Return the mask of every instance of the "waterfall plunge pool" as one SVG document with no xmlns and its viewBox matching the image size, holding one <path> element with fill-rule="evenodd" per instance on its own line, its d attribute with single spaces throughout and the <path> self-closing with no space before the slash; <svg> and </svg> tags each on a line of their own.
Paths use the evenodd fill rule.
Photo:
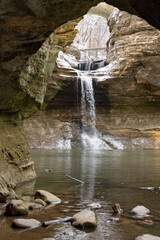
<svg viewBox="0 0 160 240">
<path fill-rule="evenodd" d="M 30 152 L 35 163 L 35 168 L 38 176 L 36 184 L 29 183 L 17 190 L 19 195 L 22 194 L 24 199 L 27 199 L 29 194 L 32 195 L 36 189 L 43 189 L 53 193 L 62 199 L 62 203 L 43 210 L 39 212 L 32 212 L 24 218 L 35 218 L 42 222 L 60 217 L 71 216 L 77 212 L 85 208 L 88 203 L 92 202 L 99 202 L 103 207 L 96 211 L 98 226 L 94 232 L 87 233 L 74 228 L 69 223 L 62 225 L 54 225 L 48 229 L 41 227 L 25 231 L 11 228 L 11 221 L 18 217 L 8 217 L 0 216 L 0 223 L 1 239 L 14 240 L 26 240 L 30 239 L 39 240 L 44 238 L 53 236 L 56 240 L 87 239 L 104 240 L 102 239 L 115 240 L 133 240 L 139 235 L 147 233 L 159 236 L 159 228 L 160 210 L 159 206 L 160 192 L 158 188 L 160 185 L 160 151 L 134 151 L 114 150 L 110 151 L 104 150 L 63 150 L 59 151 L 55 150 L 40 150 Z M 137 220 L 131 217 L 129 213 L 132 208 L 137 205 L 143 205 L 150 209 L 152 217 L 153 225 L 151 226 L 142 223 L 142 220 Z M 112 207 L 115 202 L 119 202 L 124 211 L 124 213 L 116 223 L 109 220 L 114 217 Z M 64 176 L 65 173 L 84 181 L 84 186 Z M 151 189 L 147 187 L 156 187 L 155 191 Z"/>
</svg>

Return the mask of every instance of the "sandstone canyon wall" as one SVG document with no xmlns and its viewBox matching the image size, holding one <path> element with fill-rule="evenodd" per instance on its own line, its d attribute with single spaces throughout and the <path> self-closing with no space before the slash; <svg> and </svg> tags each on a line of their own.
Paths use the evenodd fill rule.
<svg viewBox="0 0 160 240">
<path fill-rule="evenodd" d="M 102 17 L 96 19 L 96 25 L 94 25 L 94 15 L 90 13 L 86 15 L 79 28 L 79 32 L 74 41 L 73 45 L 77 47 L 86 49 L 88 48 L 95 49 L 99 48 L 96 52 L 96 56 L 90 51 L 90 55 L 103 59 L 106 57 L 108 64 L 105 68 L 99 70 L 93 74 L 96 106 L 96 126 L 107 142 L 113 148 L 133 149 L 142 148 L 156 149 L 160 147 L 159 134 L 159 121 L 160 117 L 159 112 L 160 93 L 159 76 L 159 63 L 160 53 L 159 49 L 160 41 L 160 31 L 149 25 L 145 20 L 135 16 L 115 9 L 108 22 L 110 33 L 107 28 L 107 21 Z M 73 54 L 80 61 L 80 56 L 84 59 L 83 51 L 79 52 L 70 47 L 66 49 L 66 56 L 60 54 L 57 60 L 57 65 L 53 73 L 52 80 L 48 86 L 48 90 L 46 94 L 46 99 L 51 101 L 45 111 L 40 111 L 33 117 L 25 122 L 25 128 L 29 141 L 30 147 L 41 148 L 73 148 L 80 147 L 81 129 L 82 122 L 81 117 L 80 103 L 77 103 L 77 98 L 80 98 L 80 92 L 77 96 L 76 81 L 76 62 L 74 67 L 68 64 L 65 67 L 63 61 L 70 57 L 67 54 Z M 54 86 L 59 85 L 59 91 L 54 94 L 55 90 Z M 100 48 L 105 48 L 107 42 L 107 52 Z M 104 29 L 99 31 L 96 29 Z"/>
<path fill-rule="evenodd" d="M 98 3 L 100 1 L 85 1 L 83 0 L 79 2 L 75 1 L 35 1 L 25 0 L 21 1 L 17 0 L 2 0 L 0 3 L 0 12 L 1 18 L 0 31 L 1 35 L 0 42 L 0 110 L 0 126 L 1 124 L 0 139 L 1 152 L 0 155 L 0 192 L 4 194 L 8 194 L 10 188 L 14 188 L 18 184 L 32 179 L 36 177 L 34 170 L 33 163 L 30 157 L 27 140 L 24 133 L 22 123 L 24 118 L 31 116 L 39 109 L 42 104 L 44 98 L 46 83 L 43 78 L 32 76 L 29 80 L 23 76 L 28 65 L 27 61 L 41 46 L 47 37 L 59 26 L 71 19 L 74 19 L 82 15 L 92 6 Z M 43 70 L 44 72 L 48 67 L 48 56 L 41 51 L 39 57 L 39 65 L 43 71 L 42 71 L 42 76 L 44 76 Z M 32 72 L 32 68 L 34 68 L 34 55 L 30 60 L 31 65 L 29 71 Z M 50 51 L 46 49 L 48 55 Z M 48 82 L 50 78 L 46 78 Z"/>
</svg>

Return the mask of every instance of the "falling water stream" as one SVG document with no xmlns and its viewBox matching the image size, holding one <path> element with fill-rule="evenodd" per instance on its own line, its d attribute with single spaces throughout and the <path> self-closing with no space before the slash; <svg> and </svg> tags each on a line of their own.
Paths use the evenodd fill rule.
<svg viewBox="0 0 160 240">
<path fill-rule="evenodd" d="M 90 76 L 90 71 L 94 68 L 93 63 L 89 62 L 91 63 L 83 63 L 78 65 L 79 69 L 78 74 L 78 79 L 80 80 L 81 90 L 81 112 L 82 120 L 81 118 L 82 124 L 82 134 L 81 132 L 82 147 L 84 148 L 91 149 L 89 148 L 96 149 L 112 149 L 101 139 L 101 135 L 96 128 L 96 111 L 94 94 L 93 81 L 91 74 Z M 103 66 L 102 62 L 99 62 L 99 67 Z"/>
</svg>

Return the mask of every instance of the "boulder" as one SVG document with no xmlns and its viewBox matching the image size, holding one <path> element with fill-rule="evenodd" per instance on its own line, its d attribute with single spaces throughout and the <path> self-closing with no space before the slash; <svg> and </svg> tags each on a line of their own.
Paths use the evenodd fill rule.
<svg viewBox="0 0 160 240">
<path fill-rule="evenodd" d="M 12 225 L 12 227 L 19 228 L 32 228 L 39 227 L 41 224 L 42 223 L 35 219 L 26 219 L 21 218 L 13 220 Z"/>
<path fill-rule="evenodd" d="M 160 240 L 160 237 L 154 236 L 149 234 L 145 234 L 141 236 L 139 236 L 134 240 Z"/>
<path fill-rule="evenodd" d="M 151 211 L 147 208 L 143 206 L 137 206 L 131 210 L 131 214 L 134 214 L 138 216 L 147 216 L 150 212 Z"/>
<path fill-rule="evenodd" d="M 46 202 L 45 202 L 41 199 L 37 199 L 39 198 L 35 199 L 34 203 L 35 202 L 37 204 L 39 204 L 45 207 L 46 206 Z"/>
<path fill-rule="evenodd" d="M 7 204 L 6 209 L 6 210 L 5 214 L 10 216 L 23 215 L 27 215 L 29 210 L 29 208 L 26 203 L 21 200 L 12 200 Z"/>
<path fill-rule="evenodd" d="M 54 195 L 47 191 L 43 190 L 37 190 L 35 194 L 35 199 L 41 199 L 48 204 L 53 203 L 60 203 L 61 201 L 58 197 Z"/>
<path fill-rule="evenodd" d="M 95 213 L 93 211 L 89 210 L 84 210 L 74 215 L 73 216 L 71 220 L 73 226 L 79 227 L 84 229 L 85 228 L 91 227 L 95 228 L 97 226 Z"/>
</svg>

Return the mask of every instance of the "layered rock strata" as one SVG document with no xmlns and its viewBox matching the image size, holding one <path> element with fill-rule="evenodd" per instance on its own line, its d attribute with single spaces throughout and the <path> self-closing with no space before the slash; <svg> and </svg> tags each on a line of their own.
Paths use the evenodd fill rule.
<svg viewBox="0 0 160 240">
<path fill-rule="evenodd" d="M 108 22 L 111 34 L 108 42 L 107 43 L 107 60 L 109 64 L 106 69 L 105 81 L 100 82 L 100 85 L 104 87 L 109 103 L 109 111 L 108 115 L 97 112 L 97 128 L 105 134 L 109 133 L 113 135 L 124 137 L 122 141 L 130 147 L 141 148 L 160 148 L 159 133 L 159 121 L 160 117 L 159 113 L 160 101 L 160 72 L 159 68 L 160 54 L 160 32 L 145 21 L 137 16 L 128 14 L 128 13 L 115 10 L 110 17 Z"/>
<path fill-rule="evenodd" d="M 108 42 L 106 38 L 107 50 L 105 53 L 108 64 L 105 68 L 100 69 L 93 73 L 96 109 L 97 128 L 103 135 L 108 143 L 114 148 L 129 148 L 137 149 L 150 148 L 152 149 L 160 147 L 159 134 L 159 113 L 160 87 L 159 83 L 160 79 L 159 65 L 160 55 L 159 49 L 160 41 L 160 31 L 149 25 L 145 20 L 135 16 L 115 9 L 108 22 L 109 28 L 111 33 Z M 65 56 L 62 54 L 58 61 L 60 66 L 55 68 L 52 81 L 48 87 L 46 98 L 51 100 L 47 108 L 44 112 L 40 112 L 34 117 L 28 120 L 26 124 L 27 135 L 29 139 L 30 147 L 51 148 L 64 148 L 79 147 L 81 128 L 80 91 L 77 96 L 77 87 L 80 87 L 80 82 L 77 86 L 76 73 L 76 67 L 74 66 L 68 70 L 63 68 L 62 59 Z M 77 59 L 81 59 L 76 50 L 69 48 L 64 59 L 67 59 L 68 53 L 74 54 Z M 55 82 L 60 86 L 59 90 L 54 96 L 54 86 Z M 87 39 L 87 33 L 83 28 L 85 38 L 90 44 L 97 42 Z M 100 57 L 105 57 L 103 52 Z M 86 27 L 89 29 L 89 22 Z M 88 48 L 93 46 L 86 45 Z M 80 38 L 76 37 L 74 41 Z M 100 38 L 98 34 L 96 38 Z M 101 47 L 97 44 L 96 47 Z M 83 46 L 85 47 L 85 40 Z"/>
<path fill-rule="evenodd" d="M 0 193 L 5 195 L 9 194 L 9 190 L 16 187 L 19 184 L 30 180 L 36 177 L 32 160 L 31 160 L 28 147 L 28 143 L 23 128 L 23 119 L 32 116 L 42 105 L 44 98 L 48 81 L 53 70 L 57 52 L 59 51 L 59 45 L 65 46 L 71 43 L 76 32 L 74 29 L 75 25 L 80 20 L 72 21 L 72 23 L 67 23 L 56 29 L 54 33 L 49 37 L 43 45 L 42 44 L 45 39 L 54 29 L 62 23 L 79 14 L 75 13 L 79 8 L 81 4 L 75 5 L 76 10 L 73 7 L 71 16 L 62 16 L 66 14 L 64 12 L 55 23 L 53 19 L 58 18 L 55 14 L 51 15 L 53 8 L 48 8 L 49 6 L 47 2 L 42 8 L 41 3 L 26 2 L 20 3 L 17 1 L 1 1 L 0 5 L 1 7 L 2 20 L 1 29 L 1 48 L 0 93 L 1 97 L 0 106 L 0 126 L 1 124 L 0 139 L 1 150 L 0 157 Z M 57 6 L 59 12 L 61 4 L 60 2 Z M 38 52 L 34 54 L 38 49 L 42 45 L 42 46 Z M 52 7 L 55 7 L 55 1 L 54 3 Z M 82 13 L 80 10 L 79 12 L 80 16 Z M 50 11 L 50 15 L 46 14 Z"/>
<path fill-rule="evenodd" d="M 25 129 L 29 142 L 30 148 L 69 148 L 80 147 L 81 135 L 81 109 L 80 102 L 81 94 L 79 90 L 80 88 L 80 82 L 77 77 L 78 62 L 84 61 L 87 54 L 87 60 L 92 59 L 99 60 L 97 59 L 106 58 L 106 43 L 109 37 L 109 32 L 107 23 L 107 19 L 113 8 L 105 4 L 101 4 L 96 7 L 91 9 L 88 14 L 87 13 L 75 28 L 78 32 L 72 44 L 66 48 L 61 49 L 58 56 L 51 80 L 48 85 L 42 110 L 37 113 L 32 118 L 25 120 Z M 104 91 L 102 91 L 101 99 L 105 98 L 106 99 Z M 104 101 L 104 106 L 107 106 Z"/>
</svg>

